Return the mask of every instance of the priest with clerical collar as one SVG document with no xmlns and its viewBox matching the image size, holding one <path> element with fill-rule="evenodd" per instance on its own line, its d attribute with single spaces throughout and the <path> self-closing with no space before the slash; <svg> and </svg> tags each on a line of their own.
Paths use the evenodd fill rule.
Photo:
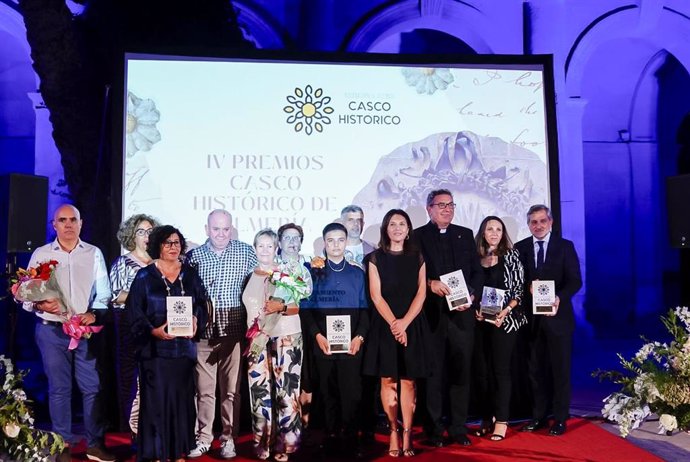
<svg viewBox="0 0 690 462">
<path fill-rule="evenodd" d="M 475 317 L 471 304 L 461 305 L 450 310 L 445 298 L 450 292 L 450 288 L 440 280 L 441 276 L 461 269 L 473 301 L 482 293 L 483 273 L 472 230 L 452 223 L 456 204 L 451 192 L 445 188 L 429 192 L 426 207 L 430 220 L 427 224 L 414 230 L 413 235 L 426 263 L 427 285 L 427 294 L 424 306 L 424 311 L 430 326 L 432 342 L 431 349 L 435 352 L 432 375 L 426 382 L 426 415 L 425 429 L 430 445 L 437 447 L 445 446 L 443 411 L 444 391 L 444 375 L 448 377 L 451 416 L 449 420 L 448 435 L 454 442 L 466 447 L 472 443 L 467 436 L 466 422 L 468 415 L 468 410 L 472 354 L 474 339 Z"/>
</svg>

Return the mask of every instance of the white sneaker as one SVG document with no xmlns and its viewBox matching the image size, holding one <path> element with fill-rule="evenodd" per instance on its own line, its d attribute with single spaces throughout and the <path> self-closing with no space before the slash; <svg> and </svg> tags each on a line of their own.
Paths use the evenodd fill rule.
<svg viewBox="0 0 690 462">
<path fill-rule="evenodd" d="M 232 439 L 221 442 L 221 449 L 220 454 L 221 458 L 226 459 L 230 459 L 236 457 L 236 453 L 234 441 Z"/>
<path fill-rule="evenodd" d="M 197 441 L 196 443 L 196 447 L 190 451 L 187 455 L 188 458 L 195 458 L 199 457 L 208 452 L 210 448 L 210 444 L 202 443 L 204 442 Z"/>
</svg>

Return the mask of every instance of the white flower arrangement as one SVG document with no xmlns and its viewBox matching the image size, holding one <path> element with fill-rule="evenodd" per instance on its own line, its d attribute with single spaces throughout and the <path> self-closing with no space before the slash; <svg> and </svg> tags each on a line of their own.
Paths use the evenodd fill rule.
<svg viewBox="0 0 690 462">
<path fill-rule="evenodd" d="M 0 393 L 0 434 L 0 454 L 7 454 L 14 461 L 41 462 L 48 462 L 50 456 L 61 452 L 64 447 L 64 441 L 59 435 L 34 428 L 34 420 L 31 415 L 29 406 L 30 402 L 21 386 L 22 381 L 27 372 L 19 371 L 15 373 L 12 361 L 0 354 L 0 367 L 4 372 L 4 379 L 2 389 Z"/>
<path fill-rule="evenodd" d="M 670 343 L 646 342 L 629 361 L 618 355 L 624 371 L 595 371 L 593 375 L 622 385 L 622 391 L 611 394 L 604 399 L 603 417 L 618 424 L 621 436 L 626 437 L 633 430 L 637 428 L 652 414 L 659 416 L 660 433 L 690 429 L 690 310 L 686 307 L 676 307 L 660 318 L 673 338 Z"/>
</svg>

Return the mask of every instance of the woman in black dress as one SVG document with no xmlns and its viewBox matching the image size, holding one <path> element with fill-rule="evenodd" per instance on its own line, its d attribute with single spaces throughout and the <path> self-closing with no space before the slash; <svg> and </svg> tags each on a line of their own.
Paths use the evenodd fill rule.
<svg viewBox="0 0 690 462">
<path fill-rule="evenodd" d="M 415 455 L 412 445 L 411 430 L 416 401 L 415 379 L 427 377 L 430 371 L 427 347 L 428 327 L 422 308 L 426 293 L 426 268 L 420 252 L 411 245 L 412 223 L 404 210 L 394 209 L 385 214 L 381 227 L 380 248 L 368 256 L 367 263 L 371 298 L 375 306 L 369 337 L 370 341 L 365 355 L 364 374 L 381 376 L 381 398 L 383 407 L 389 421 L 391 433 L 388 454 L 394 457 Z M 403 426 L 402 449 L 398 427 L 398 407 L 402 413 Z M 400 389 L 400 407 L 398 403 L 398 382 Z"/>
<path fill-rule="evenodd" d="M 205 293 L 200 277 L 192 267 L 181 262 L 179 257 L 186 247 L 184 236 L 175 228 L 167 225 L 154 228 L 150 235 L 147 250 L 149 255 L 154 259 L 153 263 L 138 271 L 130 289 L 125 308 L 131 329 L 132 339 L 136 346 L 140 380 L 141 397 L 137 439 L 137 460 L 169 460 L 182 461 L 185 454 L 195 447 L 195 434 L 194 429 L 196 420 L 194 370 L 196 362 L 196 346 L 192 337 L 177 337 L 169 334 L 167 328 L 167 296 L 191 296 L 193 308 L 194 334 L 198 325 L 204 325 L 206 304 Z"/>
</svg>

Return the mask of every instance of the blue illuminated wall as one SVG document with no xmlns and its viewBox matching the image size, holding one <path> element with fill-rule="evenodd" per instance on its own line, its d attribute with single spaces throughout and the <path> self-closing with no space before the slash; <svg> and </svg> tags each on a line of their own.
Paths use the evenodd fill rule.
<svg viewBox="0 0 690 462">
<path fill-rule="evenodd" d="M 400 53 L 515 54 L 554 54 L 557 99 L 562 227 L 564 236 L 575 241 L 587 282 L 577 299 L 579 327 L 583 333 L 637 333 L 645 321 L 679 300 L 679 252 L 668 247 L 665 225 L 664 177 L 678 173 L 676 133 L 681 121 L 690 111 L 690 2 L 679 0 L 581 0 L 497 1 L 417 0 L 411 1 L 243 0 L 234 2 L 245 35 L 260 48 L 303 50 Z M 0 0 L 0 171 L 34 172 L 55 161 L 54 147 L 50 147 L 50 123 L 38 96 L 28 97 L 37 88 L 19 13 L 14 0 Z"/>
</svg>

